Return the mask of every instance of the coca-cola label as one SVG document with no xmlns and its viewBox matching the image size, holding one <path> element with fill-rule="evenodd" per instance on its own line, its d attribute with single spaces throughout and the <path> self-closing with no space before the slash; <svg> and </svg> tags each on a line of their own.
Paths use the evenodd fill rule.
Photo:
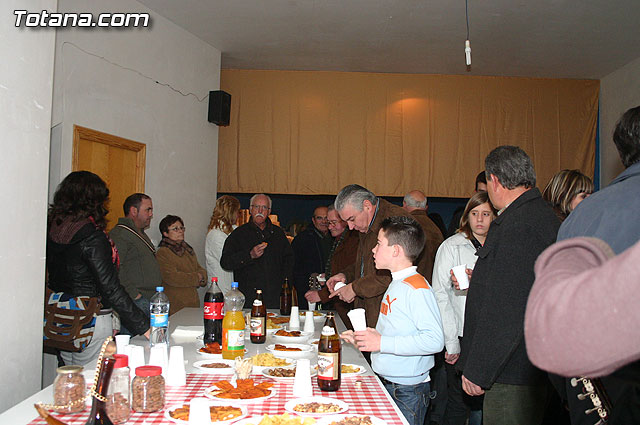
<svg viewBox="0 0 640 425">
<path fill-rule="evenodd" d="M 318 378 L 322 380 L 337 380 L 340 367 L 339 362 L 339 353 L 318 353 Z"/>
<path fill-rule="evenodd" d="M 223 309 L 224 303 L 220 302 L 204 302 L 204 319 L 215 320 L 219 319 L 223 319 L 224 315 Z"/>
</svg>

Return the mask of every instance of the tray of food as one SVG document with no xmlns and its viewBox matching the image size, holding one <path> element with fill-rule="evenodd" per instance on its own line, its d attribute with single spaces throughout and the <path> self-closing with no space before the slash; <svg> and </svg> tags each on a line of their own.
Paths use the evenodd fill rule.
<svg viewBox="0 0 640 425">
<path fill-rule="evenodd" d="M 216 403 L 213 399 L 210 403 L 210 407 L 211 423 L 217 425 L 229 424 L 245 417 L 248 415 L 247 407 L 239 405 L 236 406 L 223 403 Z M 165 410 L 164 414 L 165 418 L 175 423 L 182 424 L 188 424 L 189 419 L 190 403 L 185 403 L 172 406 Z"/>
<path fill-rule="evenodd" d="M 327 397 L 317 397 L 308 397 L 293 399 L 286 402 L 284 406 L 286 411 L 300 416 L 308 416 L 319 417 L 338 414 L 345 412 L 349 409 L 349 405 L 345 402 L 341 400 Z"/>
</svg>

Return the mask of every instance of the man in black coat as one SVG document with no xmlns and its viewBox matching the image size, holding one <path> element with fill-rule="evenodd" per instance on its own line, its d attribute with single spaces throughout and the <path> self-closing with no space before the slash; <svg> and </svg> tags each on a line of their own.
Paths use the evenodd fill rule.
<svg viewBox="0 0 640 425">
<path fill-rule="evenodd" d="M 312 225 L 308 227 L 297 235 L 291 244 L 294 256 L 293 278 L 298 297 L 298 301 L 300 310 L 304 310 L 308 309 L 308 302 L 304 296 L 309 289 L 309 276 L 314 272 L 319 274 L 324 272 L 329 256 L 333 242 L 333 239 L 328 230 L 328 208 L 325 206 L 318 206 L 314 211 L 312 218 Z"/>
<path fill-rule="evenodd" d="M 473 272 L 466 303 L 464 333 L 457 367 L 462 373 L 463 388 L 470 396 L 485 394 L 483 413 L 484 422 L 491 425 L 514 424 L 525 425 L 542 423 L 546 398 L 546 375 L 532 365 L 527 356 L 524 339 L 524 315 L 528 296 L 534 281 L 534 263 L 540 253 L 555 241 L 560 221 L 535 187 L 536 179 L 532 161 L 523 150 L 514 146 L 500 146 L 492 151 L 485 160 L 488 195 L 499 215 L 491 224 L 484 246 L 477 251 L 478 259 Z"/>
<path fill-rule="evenodd" d="M 234 278 L 239 284 L 239 288 L 246 297 L 245 308 L 251 306 L 254 298 L 256 289 L 261 289 L 263 293 L 263 299 L 267 308 L 278 308 L 280 291 L 286 277 L 291 283 L 293 260 L 293 253 L 289 242 L 283 230 L 279 227 L 272 224 L 269 218 L 272 203 L 270 198 L 264 194 L 257 194 L 250 199 L 250 210 L 251 220 L 233 231 L 225 241 L 220 262 L 223 269 L 234 270 Z"/>
</svg>

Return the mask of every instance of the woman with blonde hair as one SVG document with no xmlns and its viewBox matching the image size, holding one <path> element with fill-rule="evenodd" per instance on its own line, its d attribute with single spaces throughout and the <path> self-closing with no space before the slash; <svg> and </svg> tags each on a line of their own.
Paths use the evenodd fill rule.
<svg viewBox="0 0 640 425">
<path fill-rule="evenodd" d="M 562 222 L 571 212 L 575 209 L 577 205 L 594 191 L 594 186 L 590 178 L 585 175 L 577 169 L 572 170 L 564 169 L 554 175 L 545 188 L 541 196 L 550 204 Z"/>
<path fill-rule="evenodd" d="M 224 195 L 217 199 L 216 204 L 211 217 L 205 244 L 206 267 L 209 278 L 214 277 L 218 277 L 218 285 L 225 295 L 231 288 L 231 283 L 233 280 L 233 272 L 223 269 L 220 264 L 220 260 L 225 241 L 229 234 L 237 227 L 236 223 L 240 209 L 240 203 L 238 199 L 232 196 Z"/>
</svg>

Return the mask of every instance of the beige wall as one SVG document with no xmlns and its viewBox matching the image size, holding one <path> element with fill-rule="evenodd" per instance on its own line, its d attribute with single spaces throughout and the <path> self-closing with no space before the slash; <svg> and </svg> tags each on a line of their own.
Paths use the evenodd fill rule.
<svg viewBox="0 0 640 425">
<path fill-rule="evenodd" d="M 55 11 L 56 0 L 34 0 L 27 2 L 20 0 L 4 0 L 0 7 L 0 98 L 0 133 L 2 140 L 2 154 L 0 158 L 0 198 L 4 204 L 0 211 L 0 221 L 3 225 L 0 249 L 0 290 L 2 294 L 2 307 L 0 311 L 2 359 L 0 363 L 0 413 L 40 389 L 45 241 L 50 126 L 55 34 L 55 30 L 15 28 L 14 10 L 22 9 Z"/>
<path fill-rule="evenodd" d="M 59 11 L 90 12 L 151 12 L 152 27 L 135 29 L 84 30 L 66 29 L 57 33 L 56 48 L 54 97 L 52 125 L 62 127 L 54 136 L 53 143 L 58 156 L 52 160 L 52 189 L 71 171 L 72 135 L 74 124 L 134 140 L 146 144 L 146 191 L 153 199 L 155 216 L 148 233 L 155 243 L 159 242 L 158 222 L 168 213 L 182 216 L 188 229 L 186 239 L 196 250 L 200 261 L 204 265 L 204 241 L 211 211 L 215 203 L 218 136 L 218 126 L 207 122 L 208 92 L 219 88 L 221 52 L 138 3 L 128 0 L 93 1 L 77 0 L 59 0 Z M 121 205 L 111 205 L 116 217 L 122 216 Z"/>
<path fill-rule="evenodd" d="M 624 112 L 630 108 L 640 105 L 640 57 L 621 68 L 604 77 L 601 81 L 600 104 L 600 143 L 601 165 L 601 187 L 606 186 L 618 174 L 624 169 L 612 140 L 612 135 L 617 121 Z"/>
</svg>

